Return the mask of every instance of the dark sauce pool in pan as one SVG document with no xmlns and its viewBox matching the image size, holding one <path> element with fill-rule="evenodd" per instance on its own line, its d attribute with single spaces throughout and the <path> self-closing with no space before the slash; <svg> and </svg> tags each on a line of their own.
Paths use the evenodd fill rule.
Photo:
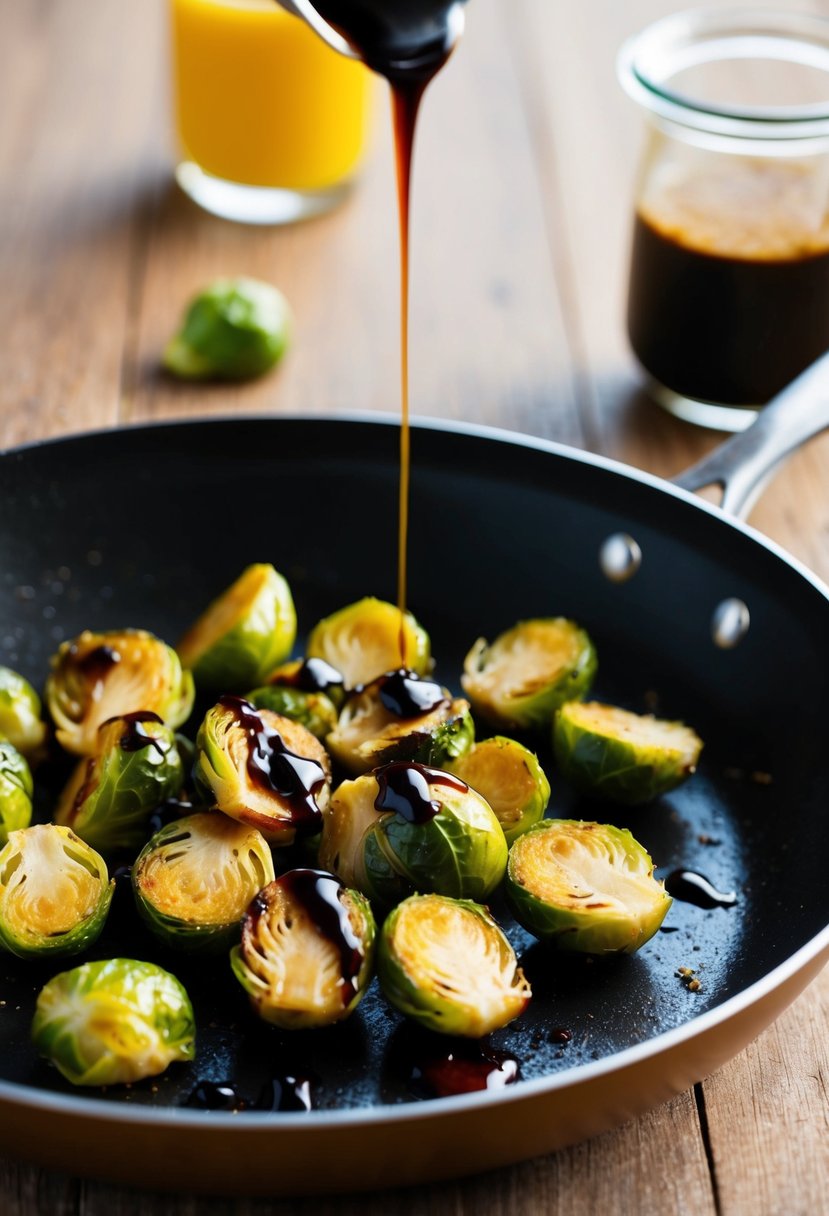
<svg viewBox="0 0 829 1216">
<path fill-rule="evenodd" d="M 674 899 L 689 903 L 703 909 L 722 908 L 732 908 L 737 902 L 736 892 L 720 892 L 703 874 L 687 869 L 678 869 L 671 872 L 665 879 L 665 889 Z"/>
</svg>

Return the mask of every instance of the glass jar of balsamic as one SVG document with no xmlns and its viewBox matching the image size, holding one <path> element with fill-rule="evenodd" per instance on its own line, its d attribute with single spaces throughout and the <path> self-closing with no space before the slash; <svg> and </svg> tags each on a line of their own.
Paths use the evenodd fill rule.
<svg viewBox="0 0 829 1216">
<path fill-rule="evenodd" d="M 637 187 L 628 308 L 628 335 L 656 400 L 679 417 L 722 430 L 740 430 L 751 423 L 757 410 L 829 347 L 829 20 L 817 16 L 749 10 L 705 9 L 676 14 L 656 23 L 621 48 L 618 71 L 624 88 L 646 111 L 648 134 Z"/>
</svg>

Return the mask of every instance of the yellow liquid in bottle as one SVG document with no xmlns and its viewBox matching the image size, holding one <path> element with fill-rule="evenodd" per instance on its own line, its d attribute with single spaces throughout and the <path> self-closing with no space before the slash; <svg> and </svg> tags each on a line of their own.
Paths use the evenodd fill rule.
<svg viewBox="0 0 829 1216">
<path fill-rule="evenodd" d="M 280 9 L 274 0 L 172 0 L 173 52 L 177 131 L 184 156 L 217 178 L 248 185 L 301 190 L 323 190 L 342 183 L 355 173 L 366 147 L 374 80 L 366 68 L 331 51 L 303 22 Z"/>
</svg>

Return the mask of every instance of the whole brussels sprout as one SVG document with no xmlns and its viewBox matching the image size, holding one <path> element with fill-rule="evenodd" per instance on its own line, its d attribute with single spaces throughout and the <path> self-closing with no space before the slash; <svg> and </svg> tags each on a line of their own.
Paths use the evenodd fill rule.
<svg viewBox="0 0 829 1216">
<path fill-rule="evenodd" d="M 71 955 L 84 950 L 98 938 L 106 920 L 114 888 L 114 880 L 110 880 L 105 862 L 95 851 L 66 827 L 48 823 L 10 832 L 8 840 L 0 852 L 0 944 L 22 959 Z"/>
<path fill-rule="evenodd" d="M 337 724 L 337 711 L 333 703 L 326 694 L 318 692 L 307 692 L 297 688 L 273 684 L 269 684 L 249 692 L 245 698 L 258 709 L 266 709 L 297 722 L 308 730 L 321 742 L 325 742 L 327 737 Z"/>
<path fill-rule="evenodd" d="M 362 998 L 370 981 L 376 928 L 369 902 L 358 892 L 345 888 L 334 876 L 314 869 L 295 869 L 274 880 L 255 897 L 243 920 L 241 944 L 231 951 L 231 965 L 259 1017 L 286 1030 L 326 1026 L 348 1017 Z"/>
<path fill-rule="evenodd" d="M 264 374 L 281 359 L 288 346 L 291 327 L 291 314 L 285 297 L 273 285 L 250 278 L 218 278 L 190 301 L 181 329 L 165 348 L 163 362 L 168 371 L 183 379 L 207 379 L 244 380 Z"/>
<path fill-rule="evenodd" d="M 7 841 L 9 832 L 27 827 L 31 821 L 33 785 L 31 773 L 27 761 L 10 742 L 0 739 L 0 846 Z"/>
<path fill-rule="evenodd" d="M 306 653 L 309 658 L 321 658 L 342 673 L 347 689 L 367 684 L 383 673 L 402 666 L 422 676 L 431 668 L 430 639 L 411 613 L 403 613 L 393 604 L 371 597 L 367 597 L 341 609 L 318 623 L 309 636 Z"/>
<path fill-rule="evenodd" d="M 52 671 L 46 684 L 46 702 L 55 723 L 58 742 L 67 750 L 78 755 L 92 755 L 98 749 L 98 728 L 110 718 L 138 711 L 157 713 L 169 727 L 176 728 L 186 720 L 192 708 L 194 693 L 192 673 L 183 669 L 175 651 L 150 633 L 138 629 L 100 633 L 84 632 L 72 641 L 64 642 L 52 662 Z"/>
<path fill-rule="evenodd" d="M 651 858 L 628 830 L 602 824 L 572 820 L 545 820 L 518 838 L 511 847 L 505 889 L 507 899 L 516 918 L 530 933 L 555 945 L 560 950 L 596 954 L 633 953 L 648 941 L 660 926 L 672 902 L 662 883 L 654 878 Z"/>
<path fill-rule="evenodd" d="M 469 900 L 456 900 L 433 894 L 412 896 L 396 907 L 385 920 L 378 944 L 378 974 L 384 995 L 402 1013 L 427 1028 L 445 1034 L 479 1038 L 501 1028 L 521 1014 L 531 999 L 531 988 L 519 967 L 510 943 L 487 909 Z"/>
<path fill-rule="evenodd" d="M 494 812 L 509 844 L 530 827 L 542 819 L 550 796 L 550 785 L 536 755 L 517 741 L 501 736 L 494 736 L 472 746 L 470 750 L 447 767 L 484 797 Z"/>
<path fill-rule="evenodd" d="M 694 772 L 703 744 L 695 732 L 680 722 L 663 721 L 650 715 L 639 715 L 616 707 L 595 702 L 575 703 L 563 705 L 557 712 L 553 727 L 553 742 L 556 761 L 563 776 L 580 791 L 628 805 L 635 805 L 652 800 L 676 787 Z"/>
<path fill-rule="evenodd" d="M 0 737 L 5 738 L 25 757 L 34 760 L 43 748 L 47 728 L 41 719 L 41 705 L 39 697 L 30 683 L 17 673 L 6 667 L 0 665 Z"/>
<path fill-rule="evenodd" d="M 278 846 L 291 844 L 296 836 L 316 835 L 322 826 L 322 813 L 329 801 L 331 774 L 327 753 L 317 739 L 301 725 L 266 709 L 259 710 L 241 697 L 225 696 L 207 712 L 197 737 L 197 758 L 193 773 L 198 792 L 226 815 L 257 828 L 270 843 Z"/>
<path fill-rule="evenodd" d="M 595 649 L 587 633 L 573 622 L 562 618 L 543 618 L 520 622 L 489 644 L 483 639 L 478 639 L 467 655 L 461 682 L 474 710 L 499 729 L 548 729 L 555 708 L 567 701 L 575 700 L 586 694 L 595 676 L 597 665 Z"/>
<path fill-rule="evenodd" d="M 383 675 L 347 699 L 335 727 L 326 738 L 326 746 L 333 757 L 351 774 L 358 775 L 394 760 L 412 760 L 435 766 L 445 766 L 468 750 L 474 739 L 474 726 L 468 702 L 462 699 L 453 699 L 448 691 L 432 681 L 422 680 L 409 670 L 401 669 Z"/>
<path fill-rule="evenodd" d="M 324 820 L 319 856 L 320 864 L 338 874 L 346 883 L 386 906 L 415 891 L 435 892 L 458 898 L 485 899 L 500 882 L 506 868 L 507 846 L 500 824 L 484 799 L 454 775 L 411 762 L 395 762 L 360 778 L 342 783 L 333 796 Z"/>
<path fill-rule="evenodd" d="M 219 952 L 230 947 L 239 936 L 240 921 L 254 896 L 275 878 L 271 853 L 260 832 L 217 812 L 197 813 L 167 824 L 149 840 L 132 869 L 132 882 L 138 911 L 153 934 L 169 947 L 191 951 Z"/>
<path fill-rule="evenodd" d="M 150 817 L 160 804 L 179 793 L 184 783 L 185 775 L 174 732 L 155 713 L 137 712 L 113 718 L 99 727 L 96 754 L 80 762 L 61 795 L 55 814 L 56 822 L 70 827 L 89 844 L 105 851 L 121 848 L 134 849 L 145 842 Z"/>
<path fill-rule="evenodd" d="M 290 589 L 286 580 L 272 565 L 261 563 L 249 566 L 236 581 L 213 602 L 179 642 L 178 653 L 184 667 L 191 669 L 199 687 L 219 690 L 223 692 L 237 691 L 262 682 L 273 667 L 289 655 L 296 637 L 296 614 Z"/>
<path fill-rule="evenodd" d="M 195 1054 L 195 1021 L 190 1000 L 180 981 L 155 964 L 122 958 L 87 963 L 53 977 L 39 993 L 32 1029 L 33 1045 L 75 1086 L 98 1086 L 129 1083 L 162 1073 L 173 1061 L 191 1061 Z"/>
</svg>

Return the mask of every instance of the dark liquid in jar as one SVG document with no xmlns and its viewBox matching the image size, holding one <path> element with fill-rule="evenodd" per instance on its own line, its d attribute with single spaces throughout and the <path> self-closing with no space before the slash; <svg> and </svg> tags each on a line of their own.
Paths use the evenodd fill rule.
<svg viewBox="0 0 829 1216">
<path fill-rule="evenodd" d="M 789 256 L 778 256 L 780 249 L 757 249 L 749 256 L 732 256 L 696 246 L 695 232 L 664 232 L 658 222 L 639 213 L 635 219 L 628 315 L 629 339 L 640 362 L 656 381 L 679 394 L 697 400 L 736 406 L 763 405 L 829 348 L 829 241 L 824 249 L 791 250 Z"/>
</svg>

